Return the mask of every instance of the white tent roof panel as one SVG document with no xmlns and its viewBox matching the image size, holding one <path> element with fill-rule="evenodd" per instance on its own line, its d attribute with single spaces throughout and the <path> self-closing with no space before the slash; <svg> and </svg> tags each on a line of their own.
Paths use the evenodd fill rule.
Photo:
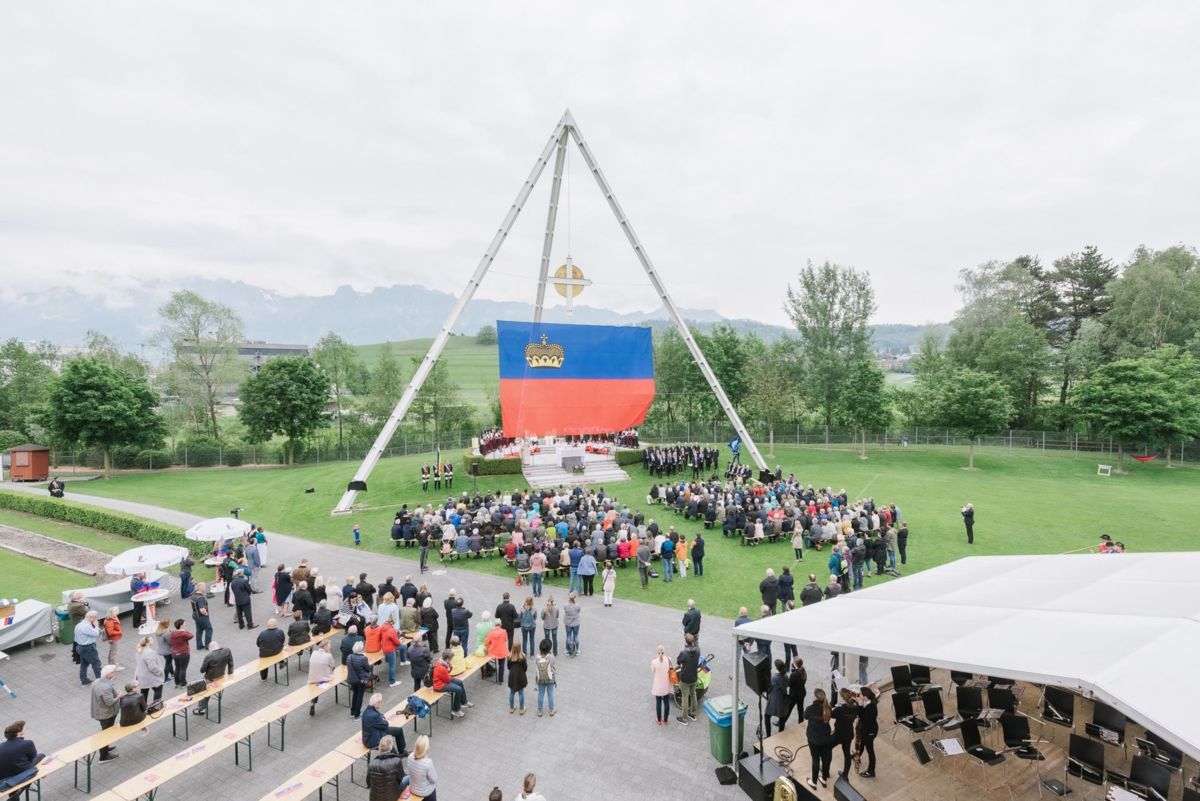
<svg viewBox="0 0 1200 801">
<path fill-rule="evenodd" d="M 738 627 L 737 634 L 903 662 L 913 662 L 1066 687 L 1106 702 L 1200 760 L 1200 697 L 1186 689 L 1183 683 L 1200 668 L 1200 553 L 972 557 L 824 602 Z"/>
</svg>

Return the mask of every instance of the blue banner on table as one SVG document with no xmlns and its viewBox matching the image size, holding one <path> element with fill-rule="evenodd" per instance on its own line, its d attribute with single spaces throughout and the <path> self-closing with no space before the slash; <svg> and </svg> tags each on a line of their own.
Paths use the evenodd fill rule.
<svg viewBox="0 0 1200 801">
<path fill-rule="evenodd" d="M 650 328 L 498 321 L 500 392 L 504 437 L 609 433 L 641 424 L 654 397 L 653 350 Z"/>
</svg>

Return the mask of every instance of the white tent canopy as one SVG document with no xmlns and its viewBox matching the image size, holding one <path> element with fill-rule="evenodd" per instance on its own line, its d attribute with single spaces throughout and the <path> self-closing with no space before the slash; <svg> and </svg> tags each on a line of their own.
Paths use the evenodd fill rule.
<svg viewBox="0 0 1200 801">
<path fill-rule="evenodd" d="M 1114 707 L 1193 757 L 1200 760 L 1200 698 L 1189 686 L 1200 665 L 1200 553 L 1153 553 L 1149 554 L 970 557 L 900 579 L 735 628 L 736 634 L 894 661 L 921 664 L 1064 687 Z"/>
</svg>

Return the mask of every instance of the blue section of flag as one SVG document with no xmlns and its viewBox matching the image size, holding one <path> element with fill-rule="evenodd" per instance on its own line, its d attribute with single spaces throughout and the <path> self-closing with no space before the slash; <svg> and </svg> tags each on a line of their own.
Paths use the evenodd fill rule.
<svg viewBox="0 0 1200 801">
<path fill-rule="evenodd" d="M 497 332 L 499 343 L 499 373 L 501 379 L 653 379 L 653 348 L 650 328 L 497 321 Z M 544 333 L 547 345 L 556 344 L 563 348 L 564 359 L 561 368 L 530 368 L 525 359 L 525 346 L 532 343 L 540 344 Z"/>
<path fill-rule="evenodd" d="M 740 435 L 732 440 L 728 443 L 729 449 L 735 454 L 739 453 L 741 444 Z"/>
</svg>

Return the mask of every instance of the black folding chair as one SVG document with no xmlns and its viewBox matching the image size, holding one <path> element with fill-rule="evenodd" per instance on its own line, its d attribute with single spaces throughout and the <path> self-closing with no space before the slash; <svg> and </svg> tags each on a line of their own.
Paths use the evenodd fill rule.
<svg viewBox="0 0 1200 801">
<path fill-rule="evenodd" d="M 963 743 L 966 753 L 979 763 L 984 776 L 990 766 L 999 765 L 1006 761 L 1004 755 L 982 744 L 980 730 L 982 722 L 977 720 L 964 720 L 961 727 Z M 994 790 L 996 786 L 987 786 L 988 791 Z"/>
<path fill-rule="evenodd" d="M 1017 704 L 1016 697 L 1011 689 L 992 686 L 988 688 L 988 708 L 1001 710 L 1010 713 L 1015 713 Z"/>
<path fill-rule="evenodd" d="M 1172 770 L 1148 757 L 1138 755 L 1133 758 L 1127 789 L 1135 794 L 1152 801 L 1165 801 L 1168 796 L 1170 789 Z"/>
<path fill-rule="evenodd" d="M 914 698 L 919 694 L 919 690 L 914 686 L 911 677 L 910 669 L 908 665 L 895 665 L 890 668 L 893 682 L 893 692 L 896 694 L 904 694 L 910 698 Z"/>
<path fill-rule="evenodd" d="M 973 679 L 973 674 L 969 672 L 951 670 L 950 673 L 952 683 L 957 687 L 961 687 L 967 682 Z"/>
<path fill-rule="evenodd" d="M 910 664 L 909 668 L 912 684 L 918 687 L 925 687 L 933 685 L 930 666 Z"/>
<path fill-rule="evenodd" d="M 981 688 L 960 686 L 957 691 L 956 695 L 957 715 L 965 721 L 969 719 L 978 717 L 984 708 Z"/>
<path fill-rule="evenodd" d="M 1104 784 L 1106 775 L 1104 765 L 1104 748 L 1102 743 L 1071 732 L 1069 740 L 1068 757 L 1065 766 L 1064 787 L 1066 787 L 1068 778 L 1074 776 L 1086 782 L 1100 786 Z"/>
<path fill-rule="evenodd" d="M 1004 744 L 1007 753 L 1012 753 L 1019 762 L 1023 761 L 1030 765 L 1040 797 L 1042 797 L 1042 784 L 1038 763 L 1046 760 L 1045 755 L 1037 749 L 1036 744 L 1040 741 L 1032 739 L 1029 718 L 1023 715 L 1012 713 L 1005 713 L 1000 718 Z"/>
<path fill-rule="evenodd" d="M 1139 753 L 1175 771 L 1181 771 L 1183 762 L 1183 755 L 1181 751 L 1152 732 L 1147 730 L 1145 738 L 1135 738 L 1135 743 Z"/>
<path fill-rule="evenodd" d="M 957 729 L 962 723 L 945 714 L 940 689 L 930 688 L 921 693 L 921 699 L 926 717 L 929 721 L 931 726 L 938 726 L 947 731 Z"/>
<path fill-rule="evenodd" d="M 908 695 L 894 693 L 891 695 L 896 724 L 893 730 L 892 737 L 893 743 L 898 728 L 902 726 L 915 733 L 922 733 L 931 727 L 929 722 L 915 715 L 912 700 Z"/>
<path fill-rule="evenodd" d="M 1093 704 L 1092 722 L 1085 724 L 1085 731 L 1088 735 L 1111 745 L 1126 747 L 1126 731 L 1127 719 L 1124 714 L 1096 700 Z"/>
</svg>

